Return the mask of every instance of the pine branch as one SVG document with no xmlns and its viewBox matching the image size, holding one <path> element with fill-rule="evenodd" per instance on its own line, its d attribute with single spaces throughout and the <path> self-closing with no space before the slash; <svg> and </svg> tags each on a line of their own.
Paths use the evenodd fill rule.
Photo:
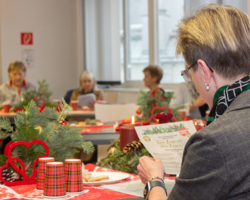
<svg viewBox="0 0 250 200">
<path fill-rule="evenodd" d="M 0 119 L 0 128 L 11 131 L 14 135 L 16 133 L 14 132 L 12 126 L 11 128 L 10 122 L 7 118 L 4 118 Z"/>
<path fill-rule="evenodd" d="M 65 104 L 56 122 L 48 135 L 45 141 L 46 142 L 49 137 L 50 137 L 52 133 L 55 129 L 57 125 L 60 121 L 62 117 L 62 116 L 66 109 L 68 105 L 66 104 Z"/>
<path fill-rule="evenodd" d="M 31 160 L 25 168 L 26 171 L 30 166 L 32 163 L 32 162 Z"/>
</svg>

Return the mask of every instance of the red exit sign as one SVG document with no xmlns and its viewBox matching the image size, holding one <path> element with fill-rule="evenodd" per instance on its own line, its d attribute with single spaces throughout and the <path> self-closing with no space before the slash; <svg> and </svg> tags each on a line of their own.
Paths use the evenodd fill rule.
<svg viewBox="0 0 250 200">
<path fill-rule="evenodd" d="M 33 45 L 33 33 L 31 32 L 24 32 L 26 33 L 21 33 L 21 45 Z"/>
</svg>

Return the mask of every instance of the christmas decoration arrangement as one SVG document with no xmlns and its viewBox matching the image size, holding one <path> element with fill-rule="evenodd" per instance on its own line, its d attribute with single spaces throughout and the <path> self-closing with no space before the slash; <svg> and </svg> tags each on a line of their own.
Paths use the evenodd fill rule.
<svg viewBox="0 0 250 200">
<path fill-rule="evenodd" d="M 164 96 L 166 97 L 164 99 L 162 98 L 163 94 L 164 93 L 160 90 L 156 91 L 155 97 L 154 97 L 150 94 L 144 91 L 140 90 L 139 93 L 140 95 L 138 99 L 137 98 L 137 103 L 139 106 L 138 110 L 136 112 L 138 121 L 142 121 L 143 123 L 150 122 L 154 122 L 154 120 L 149 118 L 156 113 L 160 113 L 164 112 L 167 113 L 170 111 L 167 109 L 159 109 L 162 107 L 168 107 L 170 102 L 171 98 L 173 98 L 173 92 L 165 92 Z M 184 106 L 182 106 L 172 109 L 172 113 L 171 113 L 177 120 L 181 120 L 180 117 L 180 113 L 179 115 L 178 110 L 184 108 Z M 154 113 L 151 113 L 151 112 L 154 107 L 157 107 L 157 109 L 154 109 Z"/>
<path fill-rule="evenodd" d="M 21 101 L 17 102 L 11 110 L 12 111 L 16 111 L 14 112 L 25 110 L 25 105 L 26 107 L 29 103 L 31 99 L 35 101 L 36 105 L 38 105 L 41 109 L 40 108 L 41 112 L 45 106 L 48 107 L 56 107 L 59 105 L 56 103 L 52 102 L 51 103 L 49 99 L 52 94 L 52 92 L 48 90 L 48 85 L 46 82 L 46 80 L 41 80 L 43 81 L 38 81 L 38 90 L 36 91 L 29 91 L 23 94 L 23 97 Z"/>
<path fill-rule="evenodd" d="M 24 143 L 32 143 L 32 141 L 42 141 L 49 147 L 49 156 L 54 157 L 56 161 L 63 161 L 67 158 L 71 158 L 82 149 L 85 153 L 91 153 L 94 151 L 92 142 L 84 142 L 78 128 L 67 126 L 65 122 L 66 113 L 71 109 L 62 98 L 62 102 L 60 105 L 61 111 L 59 112 L 54 108 L 44 107 L 42 113 L 34 100 L 30 101 L 27 106 L 24 105 L 25 112 L 23 111 L 18 111 L 14 120 L 15 129 L 7 118 L 0 118 L 0 139 L 4 139 L 8 137 L 11 137 L 12 142 L 22 141 Z M 34 161 L 40 156 L 46 155 L 45 147 L 37 143 L 30 145 L 16 145 L 11 152 L 12 161 L 16 166 L 18 168 L 25 172 L 27 176 L 30 176 L 35 169 L 32 169 Z M 0 155 L 0 167 L 6 164 L 7 160 L 7 154 L 3 155 Z M 9 165 L 8 168 L 8 175 L 4 179 L 8 178 L 11 174 L 16 173 L 20 175 L 18 172 Z M 5 149 L 6 152 L 8 151 L 8 144 Z M 3 172 L 0 176 L 3 176 Z"/>
<path fill-rule="evenodd" d="M 137 166 L 139 163 L 139 158 L 143 156 L 147 156 L 152 157 L 151 155 L 139 140 L 138 140 L 126 145 L 123 149 L 123 151 L 120 151 L 120 139 L 118 138 L 118 139 L 113 141 L 108 149 L 108 157 L 101 163 L 97 164 L 103 167 L 112 169 L 125 172 L 136 174 L 138 174 Z"/>
</svg>

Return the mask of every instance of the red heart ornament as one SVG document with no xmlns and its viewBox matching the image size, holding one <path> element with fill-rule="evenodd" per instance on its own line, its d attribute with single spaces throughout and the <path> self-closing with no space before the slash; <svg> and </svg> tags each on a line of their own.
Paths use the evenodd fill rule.
<svg viewBox="0 0 250 200">
<path fill-rule="evenodd" d="M 14 142 L 9 145 L 8 146 L 7 154 L 8 160 L 0 169 L 0 178 L 3 183 L 7 186 L 19 185 L 34 184 L 36 183 L 36 179 L 35 178 L 37 173 L 37 169 L 35 169 L 37 163 L 39 158 L 44 157 L 48 157 L 49 155 L 49 149 L 46 143 L 42 141 L 38 140 L 35 140 L 28 143 L 29 142 L 22 141 Z M 26 174 L 25 166 L 23 162 L 23 161 L 18 158 L 12 158 L 11 155 L 12 150 L 15 146 L 22 145 L 26 146 L 28 148 L 34 144 L 41 144 L 45 149 L 46 155 L 41 156 L 37 158 L 34 162 L 32 167 L 33 171 L 33 172 L 30 177 Z M 22 179 L 24 180 L 20 181 L 9 182 L 4 179 L 3 180 L 2 173 L 3 169 L 8 167 L 8 163 L 9 164 L 24 178 Z M 22 166 L 20 170 L 18 167 L 12 162 L 14 161 L 18 161 L 21 165 Z"/>
<path fill-rule="evenodd" d="M 170 107 L 165 106 L 163 107 L 156 107 L 152 108 L 151 113 L 151 117 L 146 121 L 149 122 L 152 120 L 154 120 L 155 122 L 159 121 L 155 118 L 154 112 L 157 108 L 158 109 L 162 111 L 165 109 L 167 109 L 171 115 L 172 113 L 172 111 Z M 176 122 L 177 122 L 176 118 L 174 117 L 171 118 Z"/>
<path fill-rule="evenodd" d="M 43 108 L 44 107 L 46 106 L 45 101 L 44 99 L 40 97 L 41 98 L 32 98 L 32 100 L 37 101 L 38 106 Z"/>
</svg>

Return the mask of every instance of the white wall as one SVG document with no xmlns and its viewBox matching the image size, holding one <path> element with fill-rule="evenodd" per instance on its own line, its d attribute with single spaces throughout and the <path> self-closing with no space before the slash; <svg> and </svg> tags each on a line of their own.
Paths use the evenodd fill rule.
<svg viewBox="0 0 250 200">
<path fill-rule="evenodd" d="M 49 84 L 49 88 L 53 93 L 51 99 L 60 98 L 64 96 L 67 90 L 75 88 L 79 86 L 79 81 L 78 79 L 80 72 L 83 68 L 82 33 L 82 0 L 0 0 L 0 36 L 1 54 L 0 61 L 2 69 L 2 82 L 8 81 L 8 75 L 7 70 L 9 63 L 18 60 L 22 60 L 22 49 L 33 49 L 35 54 L 35 68 L 27 68 L 26 80 L 37 86 L 38 86 L 37 81 L 39 80 L 46 79 Z M 33 46 L 28 45 L 26 46 L 20 44 L 20 32 L 33 32 Z"/>
</svg>

